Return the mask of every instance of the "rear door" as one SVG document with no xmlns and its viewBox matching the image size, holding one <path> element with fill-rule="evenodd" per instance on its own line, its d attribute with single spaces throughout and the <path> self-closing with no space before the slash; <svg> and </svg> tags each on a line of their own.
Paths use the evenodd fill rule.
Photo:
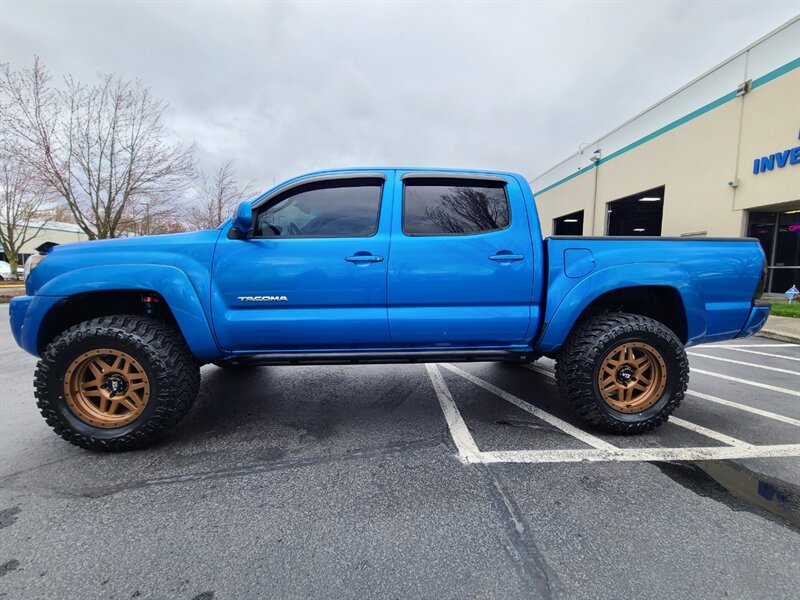
<svg viewBox="0 0 800 600">
<path fill-rule="evenodd" d="M 386 308 L 386 286 L 393 172 L 359 173 L 319 178 L 297 184 L 253 207 L 254 231 L 250 239 L 221 238 L 216 249 L 213 268 L 212 314 L 216 334 L 222 348 L 233 351 L 304 350 L 332 350 L 354 348 L 385 348 L 390 346 Z"/>
<path fill-rule="evenodd" d="M 519 185 L 514 179 L 487 175 L 398 172 L 394 198 L 392 247 L 388 277 L 388 309 L 391 337 L 395 347 L 504 347 L 523 343 L 529 327 L 533 284 L 533 252 L 527 212 Z"/>
</svg>

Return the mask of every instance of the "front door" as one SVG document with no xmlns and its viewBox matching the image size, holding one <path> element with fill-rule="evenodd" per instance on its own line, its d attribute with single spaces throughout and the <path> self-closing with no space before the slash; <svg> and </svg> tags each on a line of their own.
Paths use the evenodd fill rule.
<svg viewBox="0 0 800 600">
<path fill-rule="evenodd" d="M 433 173 L 398 173 L 393 213 L 393 234 L 388 283 L 389 323 L 394 347 L 505 347 L 524 343 L 530 320 L 533 283 L 533 252 L 527 212 L 519 185 L 514 179 L 481 175 L 437 175 Z"/>
<path fill-rule="evenodd" d="M 300 183 L 254 206 L 254 229 L 251 239 L 220 239 L 215 253 L 212 278 L 212 311 L 215 331 L 222 348 L 233 351 L 302 350 L 338 350 L 351 348 L 386 347 L 390 345 L 386 307 L 386 281 L 388 260 L 392 172 L 335 177 Z"/>
</svg>

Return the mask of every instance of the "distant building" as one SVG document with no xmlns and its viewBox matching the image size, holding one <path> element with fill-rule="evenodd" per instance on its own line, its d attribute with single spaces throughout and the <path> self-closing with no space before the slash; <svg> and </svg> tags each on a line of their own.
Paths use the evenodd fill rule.
<svg viewBox="0 0 800 600">
<path fill-rule="evenodd" d="M 24 244 L 19 255 L 19 264 L 22 265 L 27 258 L 32 254 L 36 252 L 35 248 L 41 244 L 48 241 L 60 244 L 83 241 L 88 240 L 88 236 L 76 224 L 59 222 L 47 222 L 33 238 Z M 7 258 L 4 251 L 1 247 L 0 259 L 7 262 Z M 30 228 L 34 230 L 40 225 L 32 222 Z"/>
<path fill-rule="evenodd" d="M 760 239 L 769 264 L 768 291 L 782 292 L 800 281 L 800 17 L 796 17 L 661 101 L 531 180 L 545 234 L 631 236 L 751 236 Z"/>
</svg>

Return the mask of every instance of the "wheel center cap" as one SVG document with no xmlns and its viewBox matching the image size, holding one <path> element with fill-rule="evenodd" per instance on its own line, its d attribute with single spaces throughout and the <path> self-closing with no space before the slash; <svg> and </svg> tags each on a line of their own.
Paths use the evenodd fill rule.
<svg viewBox="0 0 800 600">
<path fill-rule="evenodd" d="M 119 375 L 113 374 L 106 379 L 104 386 L 107 389 L 111 396 L 115 396 L 126 391 L 128 386 L 127 381 Z"/>
<path fill-rule="evenodd" d="M 624 365 L 618 369 L 616 373 L 616 378 L 619 383 L 623 384 L 627 384 L 631 382 L 634 378 L 634 372 L 633 368 L 628 365 Z"/>
</svg>

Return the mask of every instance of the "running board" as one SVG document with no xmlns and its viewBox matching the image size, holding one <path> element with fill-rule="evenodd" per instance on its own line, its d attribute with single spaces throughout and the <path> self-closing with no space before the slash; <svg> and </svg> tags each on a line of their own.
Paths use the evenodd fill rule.
<svg viewBox="0 0 800 600">
<path fill-rule="evenodd" d="M 501 350 L 453 350 L 427 351 L 345 352 L 307 353 L 275 353 L 238 356 L 217 362 L 234 366 L 289 365 L 382 364 L 411 363 L 464 362 L 488 361 L 493 362 L 528 362 L 536 359 L 536 354 Z"/>
</svg>

